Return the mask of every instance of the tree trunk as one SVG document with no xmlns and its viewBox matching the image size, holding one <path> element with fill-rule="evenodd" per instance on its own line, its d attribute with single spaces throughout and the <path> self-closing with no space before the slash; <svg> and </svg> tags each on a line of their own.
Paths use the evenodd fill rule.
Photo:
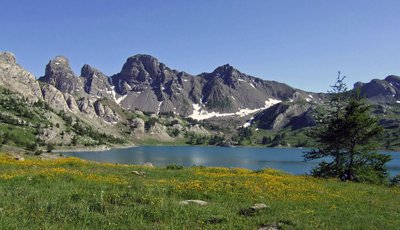
<svg viewBox="0 0 400 230">
<path fill-rule="evenodd" d="M 356 146 L 355 140 L 353 140 L 351 146 L 349 150 L 350 155 L 349 158 L 350 156 L 350 161 L 347 169 L 346 176 L 346 180 L 348 180 L 353 181 L 354 179 L 354 175 L 353 168 L 354 160 L 355 144 Z"/>
</svg>

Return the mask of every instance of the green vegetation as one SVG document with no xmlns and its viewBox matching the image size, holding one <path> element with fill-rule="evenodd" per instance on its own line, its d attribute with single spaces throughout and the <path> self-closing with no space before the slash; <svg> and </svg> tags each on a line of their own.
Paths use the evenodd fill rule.
<svg viewBox="0 0 400 230">
<path fill-rule="evenodd" d="M 313 170 L 313 175 L 320 177 L 332 177 L 346 180 L 376 183 L 387 183 L 387 170 L 384 164 L 390 161 L 390 157 L 376 152 L 376 145 L 373 141 L 384 129 L 378 125 L 376 118 L 370 116 L 370 106 L 357 95 L 348 95 L 347 88 L 339 74 L 337 81 L 330 93 L 330 102 L 328 108 L 321 114 L 317 118 L 317 126 L 312 129 L 309 136 L 313 138 L 318 142 L 318 148 L 311 151 L 305 154 L 305 160 L 311 160 L 330 157 L 330 161 L 323 160 L 318 167 Z"/>
<path fill-rule="evenodd" d="M 52 124 L 46 118 L 46 112 L 40 108 L 32 107 L 30 103 L 23 97 L 18 94 L 14 93 L 7 89 L 0 88 L 0 146 L 5 145 L 15 146 L 26 149 L 32 149 L 33 146 L 37 144 L 37 140 L 36 135 L 43 129 L 51 126 Z"/>
<path fill-rule="evenodd" d="M 62 111 L 55 111 L 49 105 L 43 101 L 39 101 L 32 103 L 22 96 L 7 89 L 0 88 L 0 147 L 4 145 L 20 148 L 22 150 L 33 152 L 39 154 L 44 151 L 48 151 L 54 149 L 56 145 L 89 146 L 93 146 L 105 144 L 122 144 L 126 142 L 122 139 L 109 134 L 101 133 L 75 116 Z M 70 137 L 70 142 L 63 141 L 66 136 Z M 54 132 L 56 137 L 49 138 Z M 57 139 L 57 141 L 50 140 Z"/>
<path fill-rule="evenodd" d="M 0 227 L 6 229 L 257 229 L 263 226 L 277 225 L 282 229 L 397 229 L 400 224 L 400 186 L 387 186 L 319 179 L 306 176 L 295 176 L 278 171 L 268 169 L 257 171 L 238 169 L 198 167 L 182 168 L 178 166 L 171 166 L 167 168 L 149 168 L 138 166 L 90 163 L 73 158 L 50 160 L 41 160 L 31 157 L 24 161 L 18 161 L 9 156 L 0 155 Z M 179 202 L 189 199 L 197 199 L 207 201 L 207 205 L 202 206 L 194 204 L 184 205 Z M 257 203 L 266 203 L 267 208 L 255 211 L 249 207 Z"/>
<path fill-rule="evenodd" d="M 223 109 L 228 107 L 231 106 L 232 103 L 230 98 L 229 97 L 225 97 L 222 99 L 218 100 L 214 100 L 210 101 L 206 104 L 207 108 L 213 109 L 218 108 L 219 108 Z"/>
</svg>

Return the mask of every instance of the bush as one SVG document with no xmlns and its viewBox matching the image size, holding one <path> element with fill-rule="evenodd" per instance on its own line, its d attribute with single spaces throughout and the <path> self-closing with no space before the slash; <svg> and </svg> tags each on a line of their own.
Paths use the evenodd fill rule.
<svg viewBox="0 0 400 230">
<path fill-rule="evenodd" d="M 47 147 L 47 151 L 48 153 L 52 152 L 53 149 L 54 151 L 54 145 L 52 144 L 48 144 Z"/>
<path fill-rule="evenodd" d="M 166 169 L 171 170 L 180 170 L 184 168 L 183 166 L 174 164 L 170 164 L 172 165 L 168 165 L 167 164 Z"/>
<path fill-rule="evenodd" d="M 379 171 L 378 171 L 371 167 L 362 167 L 361 169 L 356 172 L 358 173 L 355 179 L 355 181 L 364 183 L 379 184 L 387 184 L 387 178 L 386 174 L 383 174 Z"/>
<path fill-rule="evenodd" d="M 177 137 L 180 133 L 180 130 L 178 129 L 173 129 L 171 132 L 171 136 L 173 137 Z"/>
<path fill-rule="evenodd" d="M 397 175 L 393 178 L 391 179 L 390 184 L 393 186 L 400 186 L 400 174 Z"/>
<path fill-rule="evenodd" d="M 145 123 L 145 129 L 148 130 L 158 122 L 158 119 L 153 117 L 151 118 L 147 121 Z"/>
</svg>

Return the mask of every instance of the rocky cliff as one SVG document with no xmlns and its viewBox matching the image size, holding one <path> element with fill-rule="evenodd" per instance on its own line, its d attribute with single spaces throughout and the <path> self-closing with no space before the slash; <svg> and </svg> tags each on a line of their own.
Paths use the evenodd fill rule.
<svg viewBox="0 0 400 230">
<path fill-rule="evenodd" d="M 7 52 L 0 52 L 0 86 L 2 86 L 13 91 L 21 94 L 28 98 L 28 100 L 33 101 L 37 101 L 42 99 L 42 94 L 41 89 L 39 84 L 31 73 L 27 71 L 17 64 L 14 54 Z"/>
</svg>

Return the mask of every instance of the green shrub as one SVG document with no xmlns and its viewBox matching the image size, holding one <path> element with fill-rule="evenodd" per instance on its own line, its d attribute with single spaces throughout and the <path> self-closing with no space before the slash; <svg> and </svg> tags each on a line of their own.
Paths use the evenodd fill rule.
<svg viewBox="0 0 400 230">
<path fill-rule="evenodd" d="M 172 165 L 168 165 L 167 164 L 166 169 L 171 170 L 179 170 L 183 169 L 183 166 L 174 164 L 170 164 Z"/>
<path fill-rule="evenodd" d="M 400 186 L 400 174 L 397 175 L 393 178 L 390 180 L 390 184 L 393 186 Z"/>
</svg>

